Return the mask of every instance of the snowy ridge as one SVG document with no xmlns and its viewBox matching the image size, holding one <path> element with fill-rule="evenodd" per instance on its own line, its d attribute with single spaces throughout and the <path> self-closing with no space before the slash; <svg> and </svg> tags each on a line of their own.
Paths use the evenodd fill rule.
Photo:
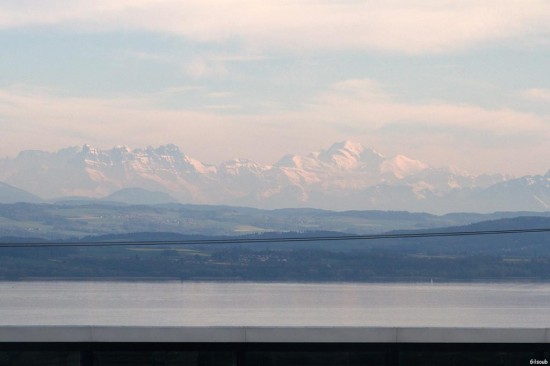
<svg viewBox="0 0 550 366">
<path fill-rule="evenodd" d="M 356 142 L 344 141 L 304 156 L 288 154 L 272 165 L 265 165 L 243 158 L 228 160 L 217 166 L 206 164 L 185 154 L 174 144 L 135 150 L 120 145 L 108 150 L 101 150 L 88 145 L 66 148 L 56 152 L 24 151 L 14 158 L 0 160 L 0 181 L 25 190 L 46 199 L 67 196 L 103 197 L 119 190 L 131 187 L 166 193 L 184 203 L 196 203 L 244 205 L 264 208 L 309 207 L 332 209 L 377 209 L 445 212 L 465 210 L 474 211 L 486 211 L 496 209 L 513 209 L 546 210 L 550 205 L 550 170 L 546 175 L 509 179 L 500 175 L 475 176 L 456 168 L 434 168 L 425 163 L 403 155 L 387 157 Z"/>
</svg>

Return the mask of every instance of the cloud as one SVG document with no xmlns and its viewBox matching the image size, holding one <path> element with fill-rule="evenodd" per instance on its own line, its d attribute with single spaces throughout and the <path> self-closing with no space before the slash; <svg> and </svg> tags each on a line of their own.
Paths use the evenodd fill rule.
<svg viewBox="0 0 550 366">
<path fill-rule="evenodd" d="M 320 147 L 325 147 L 335 141 L 349 138 L 361 141 L 389 155 L 403 153 L 437 166 L 455 165 L 473 172 L 504 172 L 514 174 L 530 174 L 548 171 L 548 161 L 543 157 L 550 156 L 550 116 L 531 113 L 506 107 L 484 108 L 473 104 L 457 103 L 441 100 L 418 102 L 404 101 L 386 90 L 384 85 L 372 79 L 348 79 L 332 84 L 324 91 L 313 97 L 304 97 L 300 109 L 280 109 L 253 116 L 235 116 L 242 121 L 248 121 L 255 137 L 272 148 L 262 148 L 262 151 L 307 152 Z M 289 146 L 286 150 L 282 150 L 282 144 Z"/>
<path fill-rule="evenodd" d="M 279 50 L 303 51 L 309 49 L 371 49 L 413 53 L 442 52 L 470 47 L 484 42 L 505 40 L 524 41 L 547 36 L 550 31 L 550 3 L 545 0 L 460 0 L 375 0 L 369 1 L 347 0 L 339 1 L 317 0 L 197 0 L 191 1 L 159 0 L 48 0 L 24 2 L 9 0 L 0 5 L 0 27 L 53 26 L 88 31 L 141 30 L 179 35 L 195 42 L 236 42 L 244 47 L 262 51 Z"/>
<path fill-rule="evenodd" d="M 105 148 L 123 144 L 133 147 L 176 143 L 191 155 L 206 162 L 214 163 L 233 157 L 244 157 L 271 164 L 287 152 L 303 154 L 329 145 L 335 141 L 352 138 L 371 146 L 389 155 L 401 153 L 423 160 L 432 165 L 455 165 L 474 172 L 495 171 L 518 174 L 543 172 L 548 169 L 546 157 L 550 155 L 550 118 L 505 108 L 487 109 L 476 106 L 438 101 L 415 103 L 401 101 L 386 92 L 383 85 L 368 79 L 352 79 L 335 83 L 324 92 L 307 100 L 299 110 L 279 109 L 261 113 L 241 113 L 237 105 L 223 103 L 198 106 L 194 109 L 163 108 L 163 98 L 168 97 L 174 92 L 194 92 L 194 86 L 186 86 L 144 97 L 118 98 L 84 98 L 60 96 L 53 90 L 23 87 L 0 89 L 0 133 L 3 138 L 0 154 L 13 154 L 27 148 L 51 150 L 67 146 L 87 143 Z M 203 90 L 206 100 L 212 102 L 207 90 Z"/>
<path fill-rule="evenodd" d="M 156 106 L 156 100 L 144 97 L 122 98 L 90 98 L 68 97 L 56 95 L 54 91 L 38 89 L 20 86 L 16 88 L 0 89 L 0 133 L 3 137 L 2 154 L 14 153 L 26 149 L 39 149 L 50 150 L 66 146 L 88 143 L 102 147 L 109 147 L 120 144 L 135 146 L 157 145 L 173 142 L 192 149 L 204 144 L 205 137 L 208 136 L 208 143 L 221 144 L 228 138 L 234 138 L 233 134 L 243 133 L 239 125 L 224 117 L 206 110 L 183 110 L 163 109 Z"/>
<path fill-rule="evenodd" d="M 305 106 L 305 110 L 295 113 L 295 118 L 301 115 L 305 118 L 320 121 L 353 125 L 357 128 L 361 127 L 366 132 L 372 132 L 380 129 L 385 125 L 394 123 L 432 125 L 440 128 L 445 126 L 486 132 L 491 135 L 516 134 L 520 132 L 527 132 L 535 134 L 549 133 L 547 119 L 532 113 L 522 112 L 505 107 L 493 109 L 488 109 L 469 104 L 460 104 L 434 100 L 430 102 L 416 103 L 399 101 L 389 93 L 384 90 L 383 86 L 369 79 L 355 79 L 338 82 L 332 85 L 329 90 L 322 93 Z"/>
<path fill-rule="evenodd" d="M 224 76 L 228 74 L 228 71 L 224 63 L 220 61 L 214 60 L 210 58 L 194 58 L 184 66 L 184 70 L 187 75 L 195 79 Z"/>
<path fill-rule="evenodd" d="M 293 126 L 289 129 L 307 139 L 306 129 L 328 142 L 349 137 L 362 141 L 387 154 L 405 153 L 436 166 L 456 165 L 473 172 L 504 172 L 514 174 L 531 174 L 548 171 L 548 161 L 543 157 L 550 156 L 550 116 L 519 111 L 505 107 L 489 109 L 470 104 L 453 103 L 439 100 L 417 103 L 402 101 L 385 91 L 383 85 L 368 79 L 353 79 L 335 83 L 328 90 L 313 98 L 298 111 L 285 111 L 270 118 L 274 121 L 285 121 Z"/>
<path fill-rule="evenodd" d="M 550 103 L 550 89 L 538 88 L 531 88 L 533 89 L 528 89 L 521 92 L 520 94 L 524 99 L 536 102 L 546 103 Z"/>
<path fill-rule="evenodd" d="M 260 162 L 271 163 L 279 159 L 284 151 L 307 152 L 306 148 L 318 147 L 318 140 L 304 144 L 304 135 L 309 133 L 307 123 L 302 128 L 292 130 L 288 121 L 274 121 L 261 115 L 240 115 L 233 111 L 238 111 L 240 106 L 229 104 L 199 104 L 193 109 L 179 109 L 162 107 L 166 98 L 171 98 L 174 94 L 201 93 L 207 98 L 205 102 L 213 102 L 206 89 L 191 86 L 176 87 L 145 96 L 132 97 L 100 98 L 65 96 L 57 90 L 19 85 L 20 86 L 0 89 L 0 133 L 2 140 L 0 156 L 13 156 L 22 150 L 35 149 L 50 151 L 69 146 L 88 144 L 101 148 L 123 145 L 135 147 L 155 146 L 170 143 L 179 144 L 185 152 L 207 163 L 217 163 L 233 157 L 246 157 Z M 319 137 L 331 137 L 332 131 L 324 129 L 315 134 Z M 305 146 L 304 151 L 299 146 Z"/>
</svg>

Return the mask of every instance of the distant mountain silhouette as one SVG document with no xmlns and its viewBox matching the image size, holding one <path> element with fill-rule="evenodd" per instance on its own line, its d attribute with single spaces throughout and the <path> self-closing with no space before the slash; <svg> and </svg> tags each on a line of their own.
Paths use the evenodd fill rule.
<svg viewBox="0 0 550 366">
<path fill-rule="evenodd" d="M 40 151 L 23 151 L 16 158 L 0 160 L 0 180 L 47 199 L 71 196 L 113 199 L 120 202 L 135 203 L 177 202 L 199 204 L 218 204 L 264 208 L 289 208 L 310 207 L 335 210 L 403 210 L 419 212 L 441 213 L 465 211 L 470 212 L 515 211 L 521 210 L 538 211 L 550 211 L 550 173 L 513 179 L 500 175 L 473 175 L 455 168 L 434 168 L 425 163 L 403 155 L 386 157 L 371 149 L 350 141 L 344 141 L 304 156 L 286 155 L 274 164 L 268 165 L 241 158 L 226 161 L 217 166 L 207 164 L 185 155 L 176 145 L 166 145 L 155 148 L 135 149 L 116 147 L 109 150 L 99 150 L 88 145 L 63 149 L 52 153 Z"/>
<path fill-rule="evenodd" d="M 42 201 L 41 198 L 28 192 L 5 183 L 0 182 L 0 203 L 13 203 L 22 202 L 37 203 Z"/>
<path fill-rule="evenodd" d="M 137 204 L 141 205 L 160 204 L 173 203 L 177 203 L 177 200 L 168 194 L 163 192 L 153 191 L 149 191 L 141 188 L 137 188 L 126 188 L 115 192 L 111 194 L 103 199 L 108 201 L 117 202 L 136 205 Z"/>
</svg>

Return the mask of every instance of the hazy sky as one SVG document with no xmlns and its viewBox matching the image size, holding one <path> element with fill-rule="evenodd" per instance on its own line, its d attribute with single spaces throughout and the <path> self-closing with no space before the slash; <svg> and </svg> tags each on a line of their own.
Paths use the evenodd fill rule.
<svg viewBox="0 0 550 366">
<path fill-rule="evenodd" d="M 474 172 L 502 172 L 516 175 L 545 173 L 550 167 L 550 2 L 546 0 L 218 0 L 179 1 L 163 0 L 1 0 L 0 11 L 0 156 L 15 156 L 21 149 L 54 149 L 87 143 L 105 149 L 119 144 L 137 147 L 174 143 L 191 156 L 211 164 L 235 157 L 246 157 L 266 163 L 274 162 L 286 153 L 306 153 L 345 139 L 355 140 L 386 155 L 405 154 L 435 166 L 452 165 Z"/>
</svg>

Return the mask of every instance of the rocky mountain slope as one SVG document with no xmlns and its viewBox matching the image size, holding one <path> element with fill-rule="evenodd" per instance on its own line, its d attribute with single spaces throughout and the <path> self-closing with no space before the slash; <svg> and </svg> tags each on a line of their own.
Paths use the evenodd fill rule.
<svg viewBox="0 0 550 366">
<path fill-rule="evenodd" d="M 386 157 L 357 143 L 345 141 L 305 156 L 287 155 L 272 165 L 266 165 L 245 159 L 233 159 L 216 166 L 201 162 L 185 154 L 175 144 L 155 148 L 135 149 L 116 147 L 109 150 L 99 150 L 88 145 L 63 149 L 56 152 L 22 151 L 17 157 L 0 160 L 0 181 L 19 188 L 46 199 L 54 199 L 65 196 L 105 197 L 122 189 L 137 188 L 166 193 L 183 203 L 239 205 L 266 208 L 299 207 L 312 207 L 330 209 L 370 209 L 424 211 L 437 213 L 463 211 L 526 210 L 542 211 L 550 209 L 550 174 L 512 179 L 499 175 L 486 175 L 476 176 L 456 169 L 431 167 L 423 162 L 401 155 Z"/>
</svg>

